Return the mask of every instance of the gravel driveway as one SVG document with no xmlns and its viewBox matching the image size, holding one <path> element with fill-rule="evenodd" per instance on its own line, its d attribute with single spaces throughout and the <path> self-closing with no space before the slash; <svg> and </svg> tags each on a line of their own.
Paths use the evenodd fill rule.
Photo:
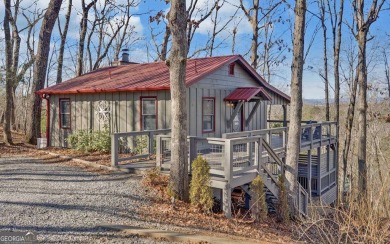
<svg viewBox="0 0 390 244">
<path fill-rule="evenodd" d="M 148 203 L 142 198 L 143 194 L 137 176 L 118 174 L 103 175 L 87 172 L 79 168 L 56 163 L 43 163 L 35 159 L 21 157 L 16 158 L 0 158 L 0 230 L 27 231 L 36 232 L 40 241 L 44 243 L 54 242 L 113 243 L 156 243 L 151 239 L 142 239 L 135 236 L 125 236 L 120 233 L 96 227 L 103 224 L 128 224 L 142 227 L 146 224 L 134 213 L 137 208 Z"/>
</svg>

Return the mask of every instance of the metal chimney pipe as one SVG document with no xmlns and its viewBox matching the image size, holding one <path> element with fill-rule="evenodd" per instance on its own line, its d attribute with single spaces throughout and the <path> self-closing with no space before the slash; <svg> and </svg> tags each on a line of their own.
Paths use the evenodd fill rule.
<svg viewBox="0 0 390 244">
<path fill-rule="evenodd" d="M 125 62 L 129 62 L 129 55 L 128 51 L 130 51 L 126 48 L 127 49 L 122 49 L 122 60 L 120 61 Z"/>
</svg>

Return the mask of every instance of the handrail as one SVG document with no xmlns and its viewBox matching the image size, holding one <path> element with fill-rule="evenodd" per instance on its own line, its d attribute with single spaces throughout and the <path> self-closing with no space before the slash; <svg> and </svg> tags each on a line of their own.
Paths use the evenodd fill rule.
<svg viewBox="0 0 390 244">
<path fill-rule="evenodd" d="M 114 133 L 110 134 L 113 136 L 114 135 L 118 137 L 129 136 L 143 135 L 147 135 L 151 133 L 155 134 L 159 134 L 164 133 L 171 132 L 171 130 L 169 127 L 168 129 L 164 129 L 150 130 L 140 131 L 124 132 Z"/>
<path fill-rule="evenodd" d="M 160 129 L 156 130 L 139 131 L 115 133 L 111 134 L 111 165 L 115 167 L 118 166 L 119 162 L 124 161 L 137 159 L 144 158 L 149 158 L 153 153 L 153 136 L 156 135 L 168 133 L 172 130 L 170 129 Z M 123 158 L 119 158 L 119 154 L 118 150 L 119 148 L 119 144 L 118 139 L 121 137 L 137 136 L 141 136 L 142 135 L 147 135 L 148 137 L 148 142 L 149 142 L 147 146 L 148 150 L 147 154 L 138 155 L 134 155 L 129 157 Z"/>
<path fill-rule="evenodd" d="M 304 216 L 307 216 L 308 212 L 307 210 L 308 206 L 308 193 L 298 181 L 295 183 L 298 185 L 297 194 L 297 202 L 296 206 L 299 213 Z M 301 204 L 301 197 L 303 194 L 303 207 Z"/>
</svg>

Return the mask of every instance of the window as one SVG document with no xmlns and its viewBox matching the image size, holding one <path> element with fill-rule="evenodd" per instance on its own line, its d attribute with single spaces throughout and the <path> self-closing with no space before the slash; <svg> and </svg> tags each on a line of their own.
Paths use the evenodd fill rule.
<svg viewBox="0 0 390 244">
<path fill-rule="evenodd" d="M 60 109 L 59 113 L 60 117 L 60 128 L 69 129 L 71 128 L 71 108 L 70 99 L 66 98 L 67 99 L 60 99 L 59 102 Z"/>
<path fill-rule="evenodd" d="M 142 130 L 153 130 L 157 129 L 157 107 L 156 103 L 157 101 L 156 97 L 141 97 L 141 120 Z"/>
<path fill-rule="evenodd" d="M 213 132 L 215 129 L 215 98 L 204 97 L 202 100 L 202 118 L 203 132 L 207 133 L 208 132 Z"/>
<path fill-rule="evenodd" d="M 229 75 L 234 76 L 234 73 L 235 63 L 231 63 L 229 66 Z"/>
</svg>

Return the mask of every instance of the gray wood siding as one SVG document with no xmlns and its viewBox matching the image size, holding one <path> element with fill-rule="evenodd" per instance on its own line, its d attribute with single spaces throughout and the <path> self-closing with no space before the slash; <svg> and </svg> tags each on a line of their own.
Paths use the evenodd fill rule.
<svg viewBox="0 0 390 244">
<path fill-rule="evenodd" d="M 140 98 L 146 96 L 152 96 L 157 97 L 157 121 L 158 129 L 170 128 L 171 118 L 171 112 L 170 91 L 138 91 L 136 92 L 127 92 L 84 94 L 52 95 L 50 99 L 51 115 L 50 141 L 52 146 L 67 146 L 65 140 L 69 134 L 79 130 L 103 130 L 104 126 L 98 115 L 97 110 L 100 101 L 106 101 L 110 109 L 110 117 L 108 125 L 112 132 L 120 132 L 137 131 L 141 130 L 140 116 L 141 110 Z M 235 76 L 228 75 L 228 64 L 204 78 L 187 89 L 187 97 L 188 129 L 189 135 L 207 137 L 221 137 L 222 133 L 232 132 L 231 128 L 227 126 L 227 121 L 230 119 L 233 109 L 224 102 L 224 98 L 238 87 L 252 87 L 260 85 L 239 65 L 235 65 Z M 249 114 L 255 104 L 254 102 L 244 103 L 244 130 L 255 130 L 267 128 L 267 105 L 272 104 L 285 104 L 287 101 L 273 92 L 268 92 L 272 97 L 272 102 L 266 101 L 262 101 L 255 114 L 249 124 L 245 128 L 245 121 Z M 215 132 L 203 133 L 202 128 L 202 97 L 215 97 Z M 59 98 L 69 98 L 71 102 L 71 129 L 59 129 Z"/>
<path fill-rule="evenodd" d="M 324 204 L 328 205 L 336 201 L 337 195 L 337 189 L 336 185 L 335 185 L 323 194 L 321 196 L 321 200 Z"/>
<path fill-rule="evenodd" d="M 323 154 L 321 154 L 321 162 L 320 166 L 321 172 L 321 176 L 324 175 L 332 169 L 333 168 L 329 168 L 329 171 L 328 169 L 327 158 L 327 154 L 325 153 Z M 329 163 L 331 165 L 329 166 L 334 165 L 334 161 L 333 150 L 330 150 L 329 155 Z"/>
<path fill-rule="evenodd" d="M 258 82 L 241 67 L 240 65 L 236 64 L 235 67 L 234 76 L 228 74 L 229 69 L 229 65 L 225 65 L 213 73 L 205 77 L 205 78 L 190 87 L 198 86 L 197 87 L 220 89 L 225 90 L 240 87 L 254 87 L 259 86 Z M 273 98 L 270 104 L 277 105 L 284 105 L 289 104 L 287 100 L 281 96 L 271 91 L 267 90 L 268 94 Z"/>
<path fill-rule="evenodd" d="M 170 128 L 170 96 L 169 91 L 159 91 L 151 92 L 147 91 L 145 92 L 132 92 L 110 93 L 82 94 L 54 95 L 50 96 L 50 145 L 60 147 L 67 147 L 66 138 L 73 132 L 81 130 L 104 130 L 104 124 L 99 119 L 97 111 L 100 101 L 106 101 L 110 109 L 110 119 L 108 124 L 112 132 L 119 132 L 138 131 L 141 129 L 140 118 L 140 100 L 141 96 L 157 96 L 157 113 L 158 129 Z M 59 98 L 69 98 L 71 103 L 71 129 L 61 129 L 59 125 Z"/>
</svg>

